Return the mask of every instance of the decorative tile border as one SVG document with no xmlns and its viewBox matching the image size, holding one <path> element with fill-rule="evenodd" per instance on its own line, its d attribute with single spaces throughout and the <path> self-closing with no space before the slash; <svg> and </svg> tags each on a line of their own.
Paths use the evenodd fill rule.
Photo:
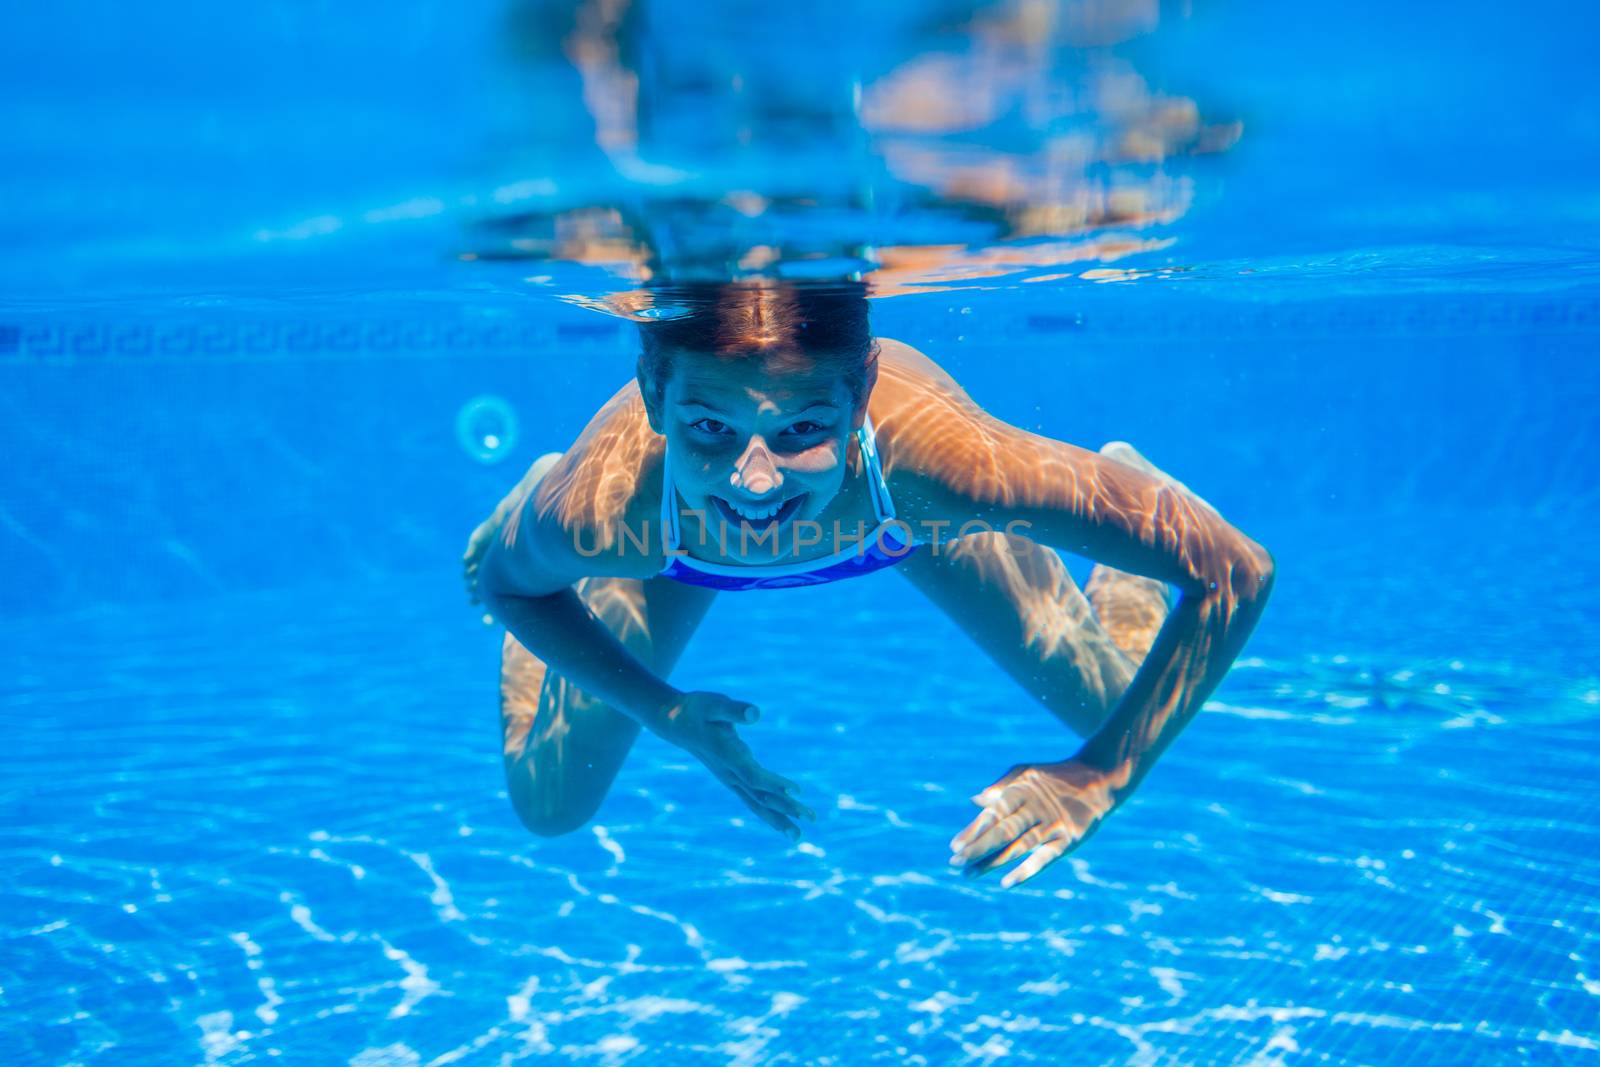
<svg viewBox="0 0 1600 1067">
<path fill-rule="evenodd" d="M 435 357 L 470 353 L 482 355 L 632 350 L 630 324 L 596 317 L 588 321 L 525 320 L 478 323 L 428 319 L 320 322 L 215 320 L 122 324 L 51 322 L 17 324 L 0 321 L 0 364 L 31 363 L 60 364 L 130 361 L 172 362 L 358 357 Z M 1083 310 L 1038 311 L 1000 301 L 981 318 L 984 339 L 1023 341 L 1067 334 L 1099 341 L 1157 337 L 1372 337 L 1583 334 L 1600 332 L 1600 295 L 1567 299 L 1467 298 L 1305 302 L 1263 305 L 1120 300 L 1114 305 L 1086 301 Z M 974 318 L 931 308 L 915 316 L 920 337 L 974 340 Z M 882 318 L 900 321 L 909 305 L 898 304 Z"/>
<path fill-rule="evenodd" d="M 1131 302 L 1098 310 L 1090 306 L 1081 313 L 1019 314 L 1009 326 L 1017 335 L 1066 334 L 1105 339 L 1128 337 L 1260 337 L 1368 337 L 1518 335 L 1600 332 L 1600 296 L 1585 296 L 1567 300 L 1503 298 L 1394 299 L 1254 305 L 1153 302 L 1138 307 Z M 970 318 L 953 332 L 968 332 Z"/>
<path fill-rule="evenodd" d="M 538 322 L 477 324 L 419 319 L 369 322 L 337 321 L 318 323 L 245 321 L 175 322 L 116 325 L 51 322 L 19 326 L 0 324 L 0 361 L 59 363 L 122 361 L 186 362 L 325 357 L 439 356 L 466 352 L 515 354 L 555 346 L 563 350 L 613 348 L 631 341 L 625 323 L 542 323 Z"/>
</svg>

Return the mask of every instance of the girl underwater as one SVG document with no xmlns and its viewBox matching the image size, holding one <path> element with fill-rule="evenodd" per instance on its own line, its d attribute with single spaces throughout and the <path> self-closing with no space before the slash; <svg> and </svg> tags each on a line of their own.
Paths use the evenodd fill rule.
<svg viewBox="0 0 1600 1067">
<path fill-rule="evenodd" d="M 1086 840 L 1131 793 L 1229 669 L 1263 610 L 1273 583 L 1273 558 L 1205 503 L 1121 442 L 1093 452 L 1015 428 L 986 413 L 933 361 L 904 343 L 871 337 L 863 285 L 808 286 L 754 281 L 705 284 L 670 301 L 670 315 L 637 318 L 642 346 L 634 380 L 616 392 L 564 453 L 544 455 L 472 536 L 464 559 L 468 588 L 505 628 L 501 672 L 502 747 L 511 802 L 535 834 L 556 835 L 582 827 L 596 811 L 642 727 L 693 755 L 768 825 L 796 839 L 799 818 L 815 818 L 793 783 L 759 765 L 735 728 L 760 716 L 753 703 L 722 693 L 679 690 L 665 680 L 718 592 L 783 588 L 893 569 L 910 581 L 1085 742 L 1067 758 L 1019 763 L 972 799 L 983 809 L 951 842 L 951 864 L 977 875 L 1020 859 L 1001 886 L 1021 884 Z M 1079 554 L 1098 563 L 1081 593 L 1055 550 Z"/>
</svg>

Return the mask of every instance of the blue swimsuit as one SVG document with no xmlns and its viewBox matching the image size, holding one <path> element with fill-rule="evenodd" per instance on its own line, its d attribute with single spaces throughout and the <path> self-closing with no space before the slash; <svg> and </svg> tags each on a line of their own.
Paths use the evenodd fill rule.
<svg viewBox="0 0 1600 1067">
<path fill-rule="evenodd" d="M 664 463 L 661 519 L 667 563 L 659 575 L 681 582 L 726 591 L 785 588 L 820 584 L 867 574 L 896 564 L 916 549 L 908 524 L 895 519 L 893 504 L 880 464 L 871 421 L 866 419 L 857 436 L 869 483 L 877 525 L 858 543 L 846 544 L 833 554 L 816 559 L 766 565 L 726 565 L 690 558 L 680 548 L 679 510 L 669 462 Z"/>
</svg>

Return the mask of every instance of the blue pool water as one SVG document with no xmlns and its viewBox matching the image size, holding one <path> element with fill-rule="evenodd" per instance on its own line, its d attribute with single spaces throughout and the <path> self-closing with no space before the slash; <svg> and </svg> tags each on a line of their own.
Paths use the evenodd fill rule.
<svg viewBox="0 0 1600 1067">
<path fill-rule="evenodd" d="M 0 172 L 0 663 L 0 1063 L 437 1064 L 1584 1063 L 1600 1061 L 1600 672 L 1597 668 L 1600 360 L 1600 94 L 1587 71 L 1595 20 L 1580 5 L 1458 9 L 1451 17 L 1363 5 L 1318 13 L 1261 6 L 1047 5 L 1064 27 L 1045 69 L 951 29 L 994 9 L 950 4 L 757 13 L 739 5 L 640 5 L 628 62 L 655 107 L 631 157 L 611 142 L 563 41 L 608 5 L 508 4 L 125 8 L 87 2 L 21 16 L 0 42 L 7 133 Z M 1078 742 L 898 576 L 719 600 L 672 678 L 759 701 L 765 716 L 744 734 L 765 764 L 800 783 L 821 818 L 794 847 L 751 823 L 692 758 L 645 735 L 593 824 L 562 839 L 531 838 L 507 804 L 496 719 L 499 637 L 464 602 L 457 571 L 464 538 L 539 453 L 564 447 L 633 369 L 633 326 L 580 305 L 636 285 L 614 257 L 552 253 L 543 227 L 557 210 L 619 205 L 687 249 L 772 242 L 884 264 L 891 248 L 933 248 L 934 269 L 873 300 L 873 328 L 928 352 L 999 418 L 1082 445 L 1127 438 L 1275 554 L 1280 576 L 1266 615 L 1233 671 L 1130 802 L 1082 849 L 1019 889 L 963 879 L 944 863 L 976 792 L 1017 761 L 1065 757 Z M 1114 63 L 1242 135 L 1224 151 L 1060 169 L 1078 125 L 1110 142 L 1124 111 L 1082 102 Z M 925 177 L 1045 153 L 1056 189 L 1137 189 L 1154 217 L 1080 228 L 1063 245 Z M 898 140 L 795 115 L 872 114 L 894 78 L 929 69 L 978 71 L 947 108 L 996 83 L 1016 95 L 980 128 Z M 756 113 L 690 76 L 707 68 L 743 72 L 783 106 Z M 767 187 L 816 192 L 816 204 L 714 213 Z"/>
</svg>

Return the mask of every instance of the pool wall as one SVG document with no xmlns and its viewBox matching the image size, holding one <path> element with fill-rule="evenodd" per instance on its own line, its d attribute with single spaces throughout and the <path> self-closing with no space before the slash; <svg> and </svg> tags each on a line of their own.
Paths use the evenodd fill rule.
<svg viewBox="0 0 1600 1067">
<path fill-rule="evenodd" d="M 463 538 L 538 453 L 568 445 L 597 406 L 632 374 L 633 330 L 584 310 L 500 304 L 492 314 L 378 319 L 236 316 L 127 322 L 31 320 L 0 326 L 1 558 L 0 611 L 23 615 L 324 582 L 427 574 L 454 583 Z M 1128 438 L 1248 530 L 1291 516 L 1400 516 L 1450 513 L 1593 514 L 1597 508 L 1600 302 L 1468 297 L 1259 306 L 1184 300 L 1146 286 L 1046 304 L 1005 297 L 980 304 L 958 291 L 878 303 L 877 332 L 913 342 L 945 365 L 991 412 L 1020 426 L 1086 446 Z M 454 429 L 461 407 L 480 394 L 502 397 L 517 415 L 521 431 L 501 462 L 487 465 L 466 453 Z"/>
</svg>

